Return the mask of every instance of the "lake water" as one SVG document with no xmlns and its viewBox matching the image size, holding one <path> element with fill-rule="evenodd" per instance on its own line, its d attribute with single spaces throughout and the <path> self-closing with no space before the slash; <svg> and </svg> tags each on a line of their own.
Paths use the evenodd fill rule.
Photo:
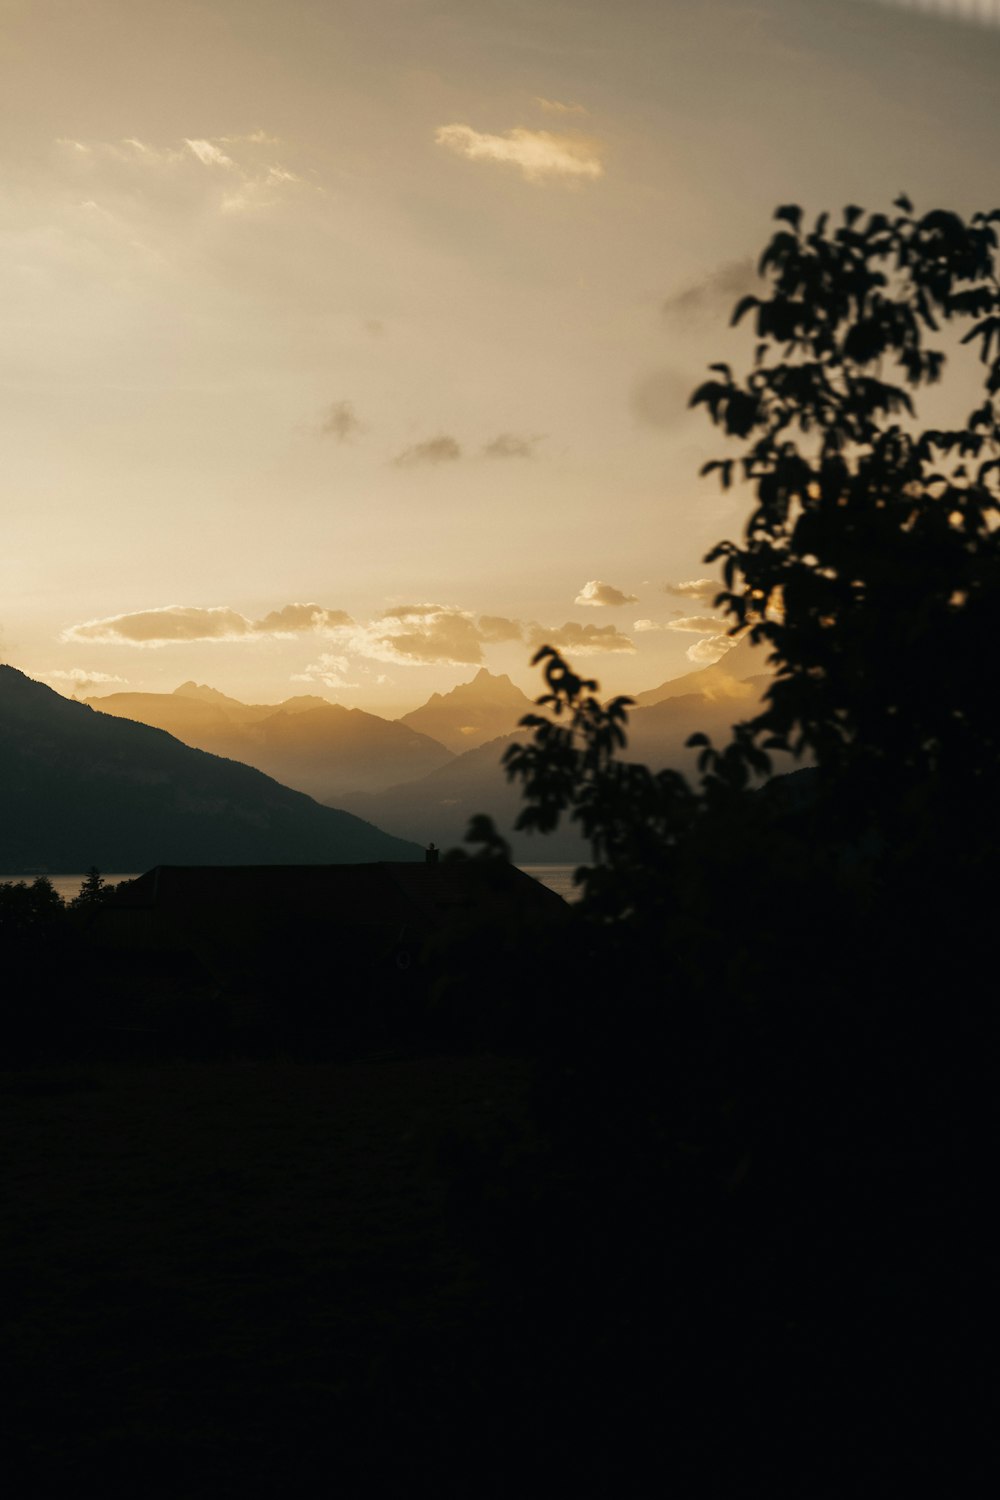
<svg viewBox="0 0 1000 1500">
<path fill-rule="evenodd" d="M 525 864 L 519 868 L 570 902 L 578 898 L 578 892 L 573 883 L 573 873 L 577 866 L 573 864 Z M 78 895 L 86 873 L 52 875 L 48 877 L 56 890 L 65 900 L 71 900 Z M 105 884 L 112 885 L 137 877 L 138 872 L 106 874 L 102 873 Z M 0 883 L 24 881 L 29 884 L 37 877 L 37 873 L 26 874 L 0 875 Z"/>
<path fill-rule="evenodd" d="M 517 867 L 554 891 L 568 901 L 579 900 L 580 891 L 573 881 L 574 871 L 578 868 L 578 864 L 528 864 Z"/>
</svg>

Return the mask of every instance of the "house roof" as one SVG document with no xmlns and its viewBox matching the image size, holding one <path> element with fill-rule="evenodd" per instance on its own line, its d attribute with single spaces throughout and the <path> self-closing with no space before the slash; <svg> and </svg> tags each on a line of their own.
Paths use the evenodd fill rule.
<svg viewBox="0 0 1000 1500">
<path fill-rule="evenodd" d="M 262 911 L 270 917 L 335 918 L 337 926 L 409 923 L 427 930 L 448 927 L 479 916 L 516 920 L 567 913 L 562 898 L 512 865 L 503 862 L 466 860 L 431 864 L 382 862 L 373 864 L 288 866 L 158 866 L 120 888 L 108 902 L 105 910 L 145 910 L 179 917 L 197 910 L 203 919 L 210 913 Z"/>
</svg>

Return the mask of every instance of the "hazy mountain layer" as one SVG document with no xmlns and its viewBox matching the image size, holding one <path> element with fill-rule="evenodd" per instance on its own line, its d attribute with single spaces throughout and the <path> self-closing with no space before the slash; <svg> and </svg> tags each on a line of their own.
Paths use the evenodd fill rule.
<svg viewBox="0 0 1000 1500">
<path fill-rule="evenodd" d="M 118 693 L 86 700 L 90 706 L 102 712 L 164 729 L 193 747 L 256 767 L 275 779 L 326 802 L 336 802 L 349 791 L 382 789 L 401 780 L 418 777 L 450 760 L 452 754 L 444 746 L 404 724 L 310 696 L 293 698 L 278 706 L 245 705 L 210 688 L 188 682 L 171 694 Z"/>
<path fill-rule="evenodd" d="M 747 691 L 746 679 L 768 673 L 766 661 L 768 653 L 767 648 L 751 645 L 748 639 L 744 639 L 714 664 L 666 681 L 658 687 L 633 695 L 637 708 L 647 707 L 670 698 L 696 693 L 711 699 L 731 698 L 737 701 L 743 700 L 751 704 L 758 698 L 757 690 Z M 747 715 L 739 708 L 734 717 L 741 718 Z"/>
<path fill-rule="evenodd" d="M 106 870 L 142 870 L 159 863 L 330 863 L 420 859 L 421 850 L 345 812 L 323 806 L 254 770 L 188 747 L 157 728 L 118 719 L 66 699 L 8 666 L 0 666 L 0 870 L 13 873 L 43 868 L 53 872 L 82 870 L 94 864 Z"/>
<path fill-rule="evenodd" d="M 433 840 L 443 847 L 462 842 L 471 816 L 480 812 L 489 814 L 512 846 L 517 862 L 565 862 L 586 858 L 587 847 L 572 824 L 550 835 L 515 833 L 512 828 L 522 805 L 521 786 L 508 783 L 499 762 L 505 749 L 520 737 L 512 733 L 461 755 L 423 778 L 370 795 L 346 798 L 344 805 L 403 836 L 425 843 Z M 765 676 L 743 681 L 718 673 L 705 682 L 712 694 L 682 690 L 694 678 L 705 679 L 711 668 L 677 680 L 681 692 L 629 712 L 626 758 L 658 770 L 672 767 L 694 775 L 699 751 L 684 744 L 695 731 L 705 732 L 720 746 L 727 742 L 732 723 L 752 715 L 769 678 Z M 761 653 L 735 648 L 727 660 L 757 668 Z M 790 763 L 775 764 L 775 771 L 789 769 Z"/>
<path fill-rule="evenodd" d="M 403 716 L 399 722 L 432 737 L 455 753 L 462 753 L 514 731 L 521 717 L 535 710 L 535 704 L 505 675 L 495 675 L 482 668 L 474 678 L 443 695 L 436 693 L 421 707 Z"/>
</svg>

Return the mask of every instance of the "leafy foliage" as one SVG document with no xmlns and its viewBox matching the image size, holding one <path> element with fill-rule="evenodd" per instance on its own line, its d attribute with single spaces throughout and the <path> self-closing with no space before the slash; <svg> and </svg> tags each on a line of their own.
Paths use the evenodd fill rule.
<svg viewBox="0 0 1000 1500">
<path fill-rule="evenodd" d="M 941 210 L 916 218 L 908 199 L 899 198 L 894 216 L 847 208 L 837 229 L 822 214 L 808 231 L 797 206 L 779 208 L 781 223 L 758 265 L 771 295 L 744 297 L 734 310 L 733 323 L 753 312 L 757 337 L 754 367 L 741 383 L 723 366 L 691 396 L 726 434 L 746 442 L 737 467 L 756 493 L 742 542 L 722 541 L 705 560 L 722 562 L 725 586 L 718 599 L 734 623 L 769 645 L 778 672 L 763 713 L 752 722 L 743 747 L 769 742 L 813 757 L 823 771 L 837 778 L 859 771 L 878 782 L 940 773 L 952 779 L 992 777 L 1000 748 L 1000 727 L 978 653 L 988 634 L 1000 573 L 1000 284 L 997 279 L 997 212 L 963 219 Z M 910 391 L 940 380 L 946 351 L 924 344 L 946 324 L 964 329 L 961 344 L 978 343 L 985 397 L 959 427 L 918 430 Z M 728 479 L 728 460 L 705 465 Z M 851 776 L 852 797 L 859 795 L 859 777 Z"/>
<path fill-rule="evenodd" d="M 719 542 L 705 560 L 722 563 L 723 585 L 715 603 L 730 616 L 732 630 L 766 644 L 776 674 L 758 717 L 734 727 L 730 744 L 718 749 L 699 734 L 701 787 L 694 791 L 677 772 L 653 773 L 619 759 L 626 740 L 628 699 L 600 706 L 595 682 L 580 678 L 550 646 L 539 652 L 548 690 L 538 703 L 552 714 L 526 717 L 534 741 L 505 753 L 507 775 L 523 783 L 525 802 L 517 827 L 551 830 L 565 814 L 579 822 L 593 849 L 595 870 L 582 873 L 589 894 L 619 890 L 611 908 L 628 911 L 633 887 L 663 874 L 678 843 L 706 819 L 733 818 L 740 794 L 769 774 L 769 750 L 788 750 L 819 768 L 815 795 L 847 831 L 878 822 L 896 843 L 908 819 L 973 801 L 993 805 L 1000 741 L 994 674 L 981 665 L 1000 584 L 1000 297 L 996 228 L 1000 211 L 963 218 L 941 210 L 918 217 L 903 196 L 888 215 L 847 207 L 837 228 L 824 213 L 807 229 L 801 208 L 785 204 L 775 212 L 780 225 L 759 259 L 768 294 L 745 296 L 734 309 L 733 324 L 753 313 L 757 338 L 752 369 L 741 381 L 721 362 L 690 397 L 726 435 L 745 443 L 742 457 L 711 460 L 703 469 L 729 486 L 737 475 L 755 495 L 742 540 Z M 918 429 L 911 391 L 939 381 L 947 354 L 925 341 L 950 326 L 978 349 L 985 389 L 980 403 L 958 427 Z"/>
</svg>

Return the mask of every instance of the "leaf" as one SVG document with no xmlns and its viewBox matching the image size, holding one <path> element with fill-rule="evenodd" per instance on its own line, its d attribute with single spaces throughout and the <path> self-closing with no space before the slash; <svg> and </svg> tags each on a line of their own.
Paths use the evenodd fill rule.
<svg viewBox="0 0 1000 1500">
<path fill-rule="evenodd" d="M 752 308 L 760 305 L 760 299 L 751 293 L 741 298 L 734 309 L 730 321 L 730 326 L 734 326 L 738 325 L 745 313 Z"/>
<path fill-rule="evenodd" d="M 899 208 L 905 213 L 909 214 L 913 212 L 913 205 L 909 198 L 904 194 L 900 194 L 894 201 L 893 206 Z"/>
<path fill-rule="evenodd" d="M 774 219 L 787 222 L 798 232 L 801 222 L 802 210 L 798 205 L 791 204 L 779 206 L 774 215 Z"/>
</svg>

